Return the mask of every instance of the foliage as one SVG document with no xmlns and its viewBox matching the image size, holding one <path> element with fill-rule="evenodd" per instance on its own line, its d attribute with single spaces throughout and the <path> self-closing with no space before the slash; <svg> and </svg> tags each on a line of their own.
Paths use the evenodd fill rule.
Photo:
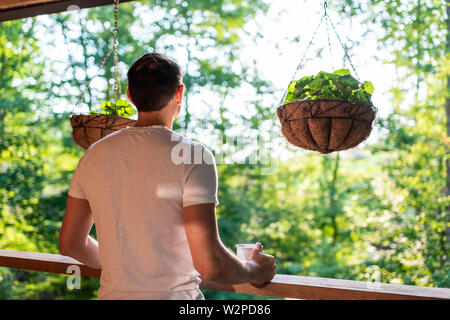
<svg viewBox="0 0 450 320">
<path fill-rule="evenodd" d="M 288 91 L 284 104 L 300 100 L 316 100 L 320 99 L 327 100 L 332 100 L 358 102 L 372 105 L 371 99 L 370 99 L 374 91 L 373 83 L 366 81 L 361 84 L 358 80 L 353 77 L 348 69 L 340 69 L 330 73 L 321 71 L 316 75 L 305 76 L 298 80 L 294 80 L 289 84 Z"/>
<path fill-rule="evenodd" d="M 349 0 L 343 0 L 330 3 L 350 18 L 356 16 L 363 18 L 361 26 L 366 29 L 365 33 L 376 33 L 378 47 L 389 52 L 389 63 L 394 63 L 405 76 L 415 78 L 416 85 L 420 85 L 427 78 L 437 72 L 440 62 L 446 51 L 445 35 L 447 34 L 446 10 L 448 3 L 444 0 L 410 0 L 394 1 L 372 0 L 357 1 Z"/>
<path fill-rule="evenodd" d="M 385 173 L 395 197 L 390 200 L 387 209 L 392 214 L 390 220 L 397 228 L 382 228 L 383 236 L 377 245 L 383 248 L 374 261 L 380 266 L 384 281 L 445 287 L 450 287 L 449 261 L 450 243 L 450 146 L 448 139 L 450 131 L 449 71 L 450 23 L 448 15 L 448 1 L 439 0 L 435 1 L 412 0 L 398 1 L 382 1 L 376 0 L 356 2 L 346 0 L 336 5 L 348 16 L 359 16 L 367 26 L 374 25 L 381 27 L 382 33 L 377 34 L 379 50 L 390 52 L 389 61 L 396 67 L 399 84 L 391 90 L 393 110 L 386 118 L 379 120 L 379 126 L 384 134 L 380 142 L 374 149 L 377 155 L 386 159 L 380 169 Z M 375 28 L 368 28 L 367 33 L 374 33 Z"/>
<path fill-rule="evenodd" d="M 332 1 L 337 6 L 342 5 L 342 13 L 364 18 L 369 29 L 374 30 L 382 50 L 391 54 L 388 62 L 398 66 L 399 86 L 392 88 L 392 112 L 377 121 L 378 141 L 332 156 L 292 150 L 286 142 L 271 137 L 277 150 L 291 150 L 290 159 L 277 162 L 272 173 L 264 173 L 268 165 L 264 157 L 264 135 L 271 132 L 279 133 L 279 126 L 266 98 L 273 86 L 261 76 L 257 66 L 239 64 L 242 26 L 268 6 L 259 1 L 216 1 L 196 0 L 167 2 L 156 0 L 150 6 L 144 1 L 121 4 L 120 14 L 119 55 L 121 73 L 139 56 L 149 51 L 164 52 L 185 61 L 186 109 L 174 128 L 198 141 L 212 136 L 214 141 L 203 142 L 215 152 L 218 163 L 220 204 L 217 208 L 220 234 L 225 244 L 232 249 L 237 242 L 262 241 L 266 252 L 276 256 L 279 273 L 371 281 L 375 270 L 379 270 L 379 281 L 427 286 L 450 287 L 448 256 L 448 216 L 450 200 L 446 193 L 448 157 L 448 140 L 445 107 L 449 58 L 445 53 L 445 26 L 443 1 Z M 73 143 L 67 113 L 55 112 L 52 107 L 59 104 L 72 105 L 73 100 L 85 87 L 93 68 L 99 65 L 109 49 L 112 7 L 104 7 L 80 12 L 48 16 L 48 20 L 30 19 L 0 24 L 0 248 L 58 253 L 58 234 L 65 208 L 68 186 L 74 169 L 83 151 Z M 0 299 L 96 299 L 98 279 L 82 279 L 82 289 L 69 291 L 65 283 L 67 276 L 0 268 Z M 105 84 L 88 88 L 83 103 L 92 107 L 99 101 L 111 101 L 113 69 L 107 65 L 97 76 Z M 369 83 L 358 87 L 350 81 L 338 81 L 342 74 L 322 73 L 320 77 L 328 77 L 328 91 L 338 95 L 365 89 L 370 96 L 373 90 Z M 66 67 L 45 57 L 43 50 L 57 41 L 51 35 L 60 35 L 69 47 Z M 253 91 L 238 114 L 230 112 L 228 99 L 241 86 L 250 86 Z M 216 98 L 219 103 L 208 105 L 207 115 L 197 114 L 191 106 L 193 99 L 204 96 Z M 251 298 L 255 296 L 209 291 L 204 291 L 208 299 Z M 111 112 L 113 104 L 108 102 L 98 112 Z M 248 142 L 244 144 L 238 143 L 244 134 Z M 44 30 L 45 37 L 38 38 L 39 30 Z M 415 93 L 414 99 L 408 99 L 408 92 Z M 270 161 L 276 157 L 266 150 Z M 406 86 L 412 78 L 413 88 Z M 131 112 L 124 103 L 124 112 Z"/>
<path fill-rule="evenodd" d="M 98 110 L 91 110 L 89 114 L 93 114 L 112 115 L 123 117 L 129 117 L 135 114 L 137 112 L 136 111 L 128 101 L 120 99 L 118 99 L 116 103 L 110 102 L 112 101 L 107 101 L 100 104 L 100 109 Z"/>
</svg>

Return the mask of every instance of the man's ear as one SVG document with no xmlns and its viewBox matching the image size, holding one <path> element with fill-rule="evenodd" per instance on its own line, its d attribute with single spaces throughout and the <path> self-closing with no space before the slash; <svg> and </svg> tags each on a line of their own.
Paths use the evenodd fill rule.
<svg viewBox="0 0 450 320">
<path fill-rule="evenodd" d="M 184 86 L 182 83 L 178 88 L 176 92 L 177 102 L 177 104 L 181 104 L 182 103 L 182 99 L 183 95 Z"/>
<path fill-rule="evenodd" d="M 133 103 L 132 99 L 130 95 L 129 88 L 127 88 L 127 92 L 126 90 L 128 98 L 130 102 L 134 105 L 134 101 Z"/>
</svg>

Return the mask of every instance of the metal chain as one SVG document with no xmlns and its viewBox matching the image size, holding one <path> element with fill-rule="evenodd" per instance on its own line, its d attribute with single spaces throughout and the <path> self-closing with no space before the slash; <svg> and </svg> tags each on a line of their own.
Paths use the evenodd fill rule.
<svg viewBox="0 0 450 320">
<path fill-rule="evenodd" d="M 328 24 L 330 24 L 338 40 L 344 51 L 344 54 L 348 61 L 358 82 L 361 84 L 360 78 L 349 56 L 347 47 L 343 43 L 332 21 L 327 13 L 328 0 L 324 0 L 323 4 L 324 12 L 319 23 L 316 28 L 310 41 L 289 83 L 290 84 L 295 78 L 298 72 L 304 65 L 303 63 L 307 53 L 324 19 L 326 19 L 326 27 L 328 39 L 328 45 L 330 53 L 331 61 L 333 67 L 333 58 L 331 44 L 329 28 Z M 287 95 L 289 88 L 285 90 L 285 91 L 278 105 L 278 107 L 282 105 Z M 364 89 L 363 91 L 365 95 L 369 102 L 370 98 Z"/>
<path fill-rule="evenodd" d="M 120 77 L 118 67 L 118 36 L 119 32 L 118 27 L 118 20 L 119 4 L 119 0 L 114 0 L 114 25 L 113 34 L 114 40 L 113 44 L 114 54 L 114 89 L 115 107 L 116 115 L 117 113 L 117 101 L 121 94 L 120 81 Z"/>
<path fill-rule="evenodd" d="M 83 91 L 78 98 L 76 103 L 72 110 L 71 109 L 70 115 L 72 115 L 74 110 L 79 104 L 83 98 L 86 92 L 89 90 L 92 80 L 97 77 L 100 72 L 103 68 L 109 57 L 114 50 L 114 87 L 115 107 L 116 115 L 117 113 L 117 99 L 121 96 L 121 92 L 120 77 L 118 67 L 118 36 L 119 32 L 118 27 L 118 22 L 119 0 L 114 0 L 114 27 L 112 31 L 113 39 L 113 46 L 109 50 L 102 62 L 96 74 L 91 79 L 86 87 Z"/>
<path fill-rule="evenodd" d="M 316 28 L 310 41 L 305 50 L 300 62 L 297 67 L 290 81 L 289 80 L 289 84 L 294 80 L 299 70 L 303 68 L 304 66 L 303 62 L 304 62 L 306 55 L 309 49 L 312 44 L 315 37 L 325 17 L 325 15 L 323 15 L 319 23 Z M 282 105 L 287 95 L 288 91 L 288 89 L 286 89 L 278 105 L 278 106 Z"/>
<path fill-rule="evenodd" d="M 327 20 L 330 24 L 338 40 L 344 51 L 344 54 L 348 61 L 355 75 L 356 78 L 360 83 L 361 81 L 355 68 L 352 62 L 348 53 L 348 49 L 347 48 L 343 43 L 337 32 L 335 27 L 331 19 L 327 16 L 326 15 Z"/>
<path fill-rule="evenodd" d="M 333 56 L 331 42 L 329 28 L 328 18 L 326 22 L 326 26 L 327 36 L 328 41 L 328 45 L 330 56 L 330 58 L 332 70 L 334 70 Z"/>
<path fill-rule="evenodd" d="M 347 46 L 345 46 L 341 40 L 331 19 L 327 16 L 326 17 L 328 21 L 331 25 L 334 32 L 338 40 L 344 51 L 344 54 L 348 61 L 354 73 L 355 77 L 360 84 L 360 85 L 364 85 L 363 84 L 349 56 Z M 366 98 L 369 102 L 371 101 L 370 97 L 367 92 L 364 89 L 362 90 Z M 373 106 L 372 102 L 371 105 Z"/>
<path fill-rule="evenodd" d="M 113 50 L 113 47 L 111 47 L 103 60 L 96 74 L 91 79 L 86 87 L 83 91 L 78 98 L 76 103 L 72 110 L 71 110 L 70 114 L 73 114 L 74 109 L 78 106 L 81 101 L 88 90 L 89 90 L 92 80 L 97 77 L 100 72 L 103 68 L 108 59 L 111 54 Z"/>
</svg>

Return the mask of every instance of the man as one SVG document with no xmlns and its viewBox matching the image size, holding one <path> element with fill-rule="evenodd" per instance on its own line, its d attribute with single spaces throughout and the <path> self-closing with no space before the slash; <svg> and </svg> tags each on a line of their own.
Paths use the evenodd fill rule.
<svg viewBox="0 0 450 320">
<path fill-rule="evenodd" d="M 181 69 L 175 62 L 161 54 L 145 54 L 133 64 L 128 73 L 128 96 L 138 111 L 138 119 L 134 126 L 122 129 L 92 144 L 80 160 L 73 175 L 68 194 L 67 207 L 60 233 L 60 250 L 63 255 L 68 255 L 89 266 L 102 269 L 98 299 L 204 299 L 199 287 L 200 280 L 205 288 L 210 282 L 226 285 L 249 282 L 262 283 L 270 281 L 275 275 L 274 257 L 262 252 L 262 245 L 258 242 L 247 264 L 241 261 L 222 244 L 218 231 L 215 210 L 217 203 L 217 171 L 212 153 L 202 145 L 191 141 L 171 130 L 173 121 L 180 113 L 183 90 Z M 95 221 L 98 242 L 88 235 Z"/>
</svg>

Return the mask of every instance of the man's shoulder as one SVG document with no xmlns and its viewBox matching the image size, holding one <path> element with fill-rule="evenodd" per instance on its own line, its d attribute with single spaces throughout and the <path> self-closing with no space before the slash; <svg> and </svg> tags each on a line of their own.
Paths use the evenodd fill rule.
<svg viewBox="0 0 450 320">
<path fill-rule="evenodd" d="M 118 130 L 94 142 L 87 148 L 83 157 L 84 158 L 89 158 L 93 156 L 95 157 L 94 154 L 103 154 L 109 149 L 115 149 L 117 152 L 117 148 L 112 148 L 109 146 L 113 145 L 117 145 L 117 140 L 120 140 L 124 133 L 122 130 Z"/>
<path fill-rule="evenodd" d="M 200 164 L 204 163 L 209 164 L 214 164 L 214 156 L 212 152 L 202 143 L 191 139 L 185 136 L 175 132 L 172 133 L 171 140 L 174 144 L 172 150 L 172 160 L 174 160 L 174 157 L 178 159 L 173 163 L 186 162 L 186 158 L 194 162 L 191 164 Z"/>
<path fill-rule="evenodd" d="M 91 149 L 98 148 L 98 146 L 103 145 L 110 143 L 115 140 L 119 139 L 125 134 L 125 130 L 121 129 L 111 133 L 100 139 L 91 144 L 87 150 Z"/>
<path fill-rule="evenodd" d="M 191 153 L 191 158 L 199 158 L 198 154 L 202 154 L 204 162 L 210 164 L 214 163 L 214 155 L 203 143 L 196 141 L 180 133 L 171 130 L 167 130 L 168 139 L 167 143 L 167 147 L 170 148 L 171 157 L 178 156 L 184 157 Z M 106 136 L 90 145 L 86 151 L 85 156 L 89 154 L 93 155 L 95 154 L 105 156 L 109 150 L 116 152 L 118 151 L 117 146 L 121 143 L 121 139 L 125 143 L 129 142 L 127 138 L 126 130 L 121 129 Z"/>
<path fill-rule="evenodd" d="M 180 143 L 190 145 L 195 148 L 196 147 L 200 148 L 200 147 L 208 151 L 209 151 L 207 147 L 202 143 L 191 139 L 179 133 L 172 131 L 171 136 L 171 141 L 178 143 Z"/>
</svg>

